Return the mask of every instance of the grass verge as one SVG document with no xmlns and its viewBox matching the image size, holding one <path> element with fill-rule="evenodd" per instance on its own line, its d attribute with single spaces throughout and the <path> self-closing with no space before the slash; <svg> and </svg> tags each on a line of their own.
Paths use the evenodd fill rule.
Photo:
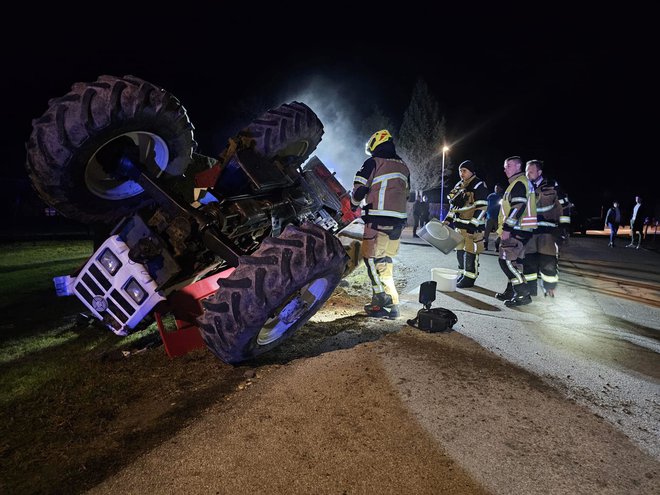
<svg viewBox="0 0 660 495">
<path fill-rule="evenodd" d="M 231 393 L 244 378 L 244 369 L 224 364 L 204 348 L 177 359 L 167 358 L 154 325 L 125 339 L 105 329 L 82 322 L 76 315 L 86 308 L 74 297 L 56 297 L 52 277 L 74 273 L 93 252 L 90 241 L 41 241 L 5 244 L 0 254 L 0 309 L 4 316 L 0 326 L 0 449 L 0 493 L 23 494 L 74 494 L 83 492 L 129 463 L 142 453 L 175 433 L 211 405 Z"/>
</svg>

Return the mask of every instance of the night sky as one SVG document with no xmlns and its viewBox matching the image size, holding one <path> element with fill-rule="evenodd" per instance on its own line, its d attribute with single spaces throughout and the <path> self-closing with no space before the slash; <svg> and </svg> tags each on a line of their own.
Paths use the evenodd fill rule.
<svg viewBox="0 0 660 495">
<path fill-rule="evenodd" d="M 658 57 L 648 24 L 651 12 L 603 10 L 577 13 L 570 9 L 524 10 L 466 6 L 462 12 L 438 6 L 431 13 L 407 3 L 383 10 L 372 3 L 367 11 L 350 12 L 333 5 L 288 9 L 279 4 L 275 12 L 266 12 L 252 4 L 220 9 L 213 13 L 157 7 L 151 10 L 125 6 L 111 11 L 79 12 L 87 21 L 72 20 L 72 11 L 39 11 L 39 16 L 19 15 L 14 26 L 19 35 L 3 31 L 3 131 L 1 136 L 4 158 L 0 177 L 24 177 L 25 143 L 30 134 L 31 120 L 46 111 L 48 98 L 63 96 L 74 82 L 95 80 L 100 74 L 136 75 L 170 91 L 183 102 L 195 127 L 201 153 L 213 156 L 223 149 L 228 136 L 238 130 L 246 106 L 275 106 L 296 98 L 309 104 L 320 115 L 326 130 L 318 155 L 336 170 L 345 187 L 364 159 L 364 137 L 356 132 L 372 105 L 378 105 L 399 124 L 418 78 L 425 79 L 446 117 L 453 164 L 472 158 L 491 189 L 495 182 L 507 183 L 502 171 L 503 158 L 514 154 L 544 160 L 548 176 L 556 177 L 583 215 L 597 216 L 617 198 L 627 213 L 639 193 L 649 209 L 659 208 L 660 161 L 656 149 L 658 88 L 653 74 Z"/>
</svg>

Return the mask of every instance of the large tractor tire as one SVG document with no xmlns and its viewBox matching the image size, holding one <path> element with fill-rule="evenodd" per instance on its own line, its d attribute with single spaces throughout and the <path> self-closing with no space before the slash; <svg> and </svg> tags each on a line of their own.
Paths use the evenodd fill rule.
<svg viewBox="0 0 660 495">
<path fill-rule="evenodd" d="M 320 142 L 324 131 L 322 123 L 314 112 L 304 103 L 294 101 L 269 110 L 254 120 L 229 140 L 229 144 L 220 155 L 222 173 L 214 187 L 216 191 L 225 196 L 248 194 L 255 192 L 249 186 L 255 178 L 246 173 L 239 162 L 234 160 L 235 153 L 249 150 L 266 159 L 274 169 L 261 168 L 253 171 L 257 173 L 259 186 L 268 189 L 287 187 L 297 181 L 301 175 L 298 168 L 309 158 Z M 281 175 L 283 171 L 288 180 Z M 274 162 L 279 162 L 277 169 Z"/>
<path fill-rule="evenodd" d="M 299 227 L 288 225 L 279 237 L 267 237 L 252 255 L 241 257 L 237 267 L 230 277 L 218 281 L 220 287 L 214 294 L 202 302 L 204 312 L 198 320 L 203 339 L 211 351 L 220 359 L 230 364 L 234 364 L 251 359 L 274 348 L 305 324 L 324 304 L 340 282 L 347 260 L 346 252 L 337 238 L 317 225 L 306 223 Z"/>
<path fill-rule="evenodd" d="M 122 147 L 139 150 L 139 160 L 147 165 L 147 172 L 151 177 L 182 176 L 190 162 L 196 145 L 193 135 L 193 127 L 184 108 L 176 97 L 161 88 L 131 75 L 120 77 L 102 75 L 95 82 L 74 84 L 69 93 L 62 97 L 50 100 L 47 111 L 32 123 L 33 129 L 27 145 L 27 169 L 33 185 L 41 198 L 64 216 L 83 223 L 110 225 L 138 209 L 149 205 L 153 201 L 135 181 L 114 174 L 107 157 L 115 157 L 123 152 Z"/>
<path fill-rule="evenodd" d="M 254 149 L 263 156 L 270 158 L 295 158 L 301 165 L 317 147 L 321 140 L 324 131 L 322 124 L 315 113 L 306 104 L 299 102 L 292 102 L 267 111 L 260 117 L 252 122 L 239 133 L 239 137 L 253 140 Z"/>
</svg>

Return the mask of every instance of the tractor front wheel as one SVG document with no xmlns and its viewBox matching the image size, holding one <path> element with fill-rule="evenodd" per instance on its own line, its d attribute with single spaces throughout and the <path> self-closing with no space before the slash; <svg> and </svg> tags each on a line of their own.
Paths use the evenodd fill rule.
<svg viewBox="0 0 660 495">
<path fill-rule="evenodd" d="M 214 294 L 202 302 L 204 311 L 198 320 L 203 339 L 211 351 L 224 362 L 234 364 L 253 358 L 277 346 L 301 327 L 319 310 L 331 295 L 341 280 L 347 261 L 346 251 L 336 237 L 317 225 L 306 223 L 299 227 L 289 224 L 279 237 L 267 237 L 252 255 L 241 257 L 237 267 L 230 277 L 218 281 L 220 287 Z"/>
</svg>

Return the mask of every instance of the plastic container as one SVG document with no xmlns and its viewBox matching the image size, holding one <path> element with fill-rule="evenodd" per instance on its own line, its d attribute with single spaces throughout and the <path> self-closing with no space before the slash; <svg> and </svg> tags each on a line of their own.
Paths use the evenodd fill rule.
<svg viewBox="0 0 660 495">
<path fill-rule="evenodd" d="M 459 272 L 455 270 L 443 268 L 432 268 L 431 273 L 432 280 L 436 281 L 436 290 L 446 292 L 456 291 L 456 286 L 457 280 L 459 276 Z"/>
<path fill-rule="evenodd" d="M 419 230 L 419 236 L 427 242 L 445 254 L 447 254 L 453 250 L 457 245 L 463 241 L 462 236 L 457 231 L 449 228 L 437 219 L 432 219 Z"/>
</svg>

